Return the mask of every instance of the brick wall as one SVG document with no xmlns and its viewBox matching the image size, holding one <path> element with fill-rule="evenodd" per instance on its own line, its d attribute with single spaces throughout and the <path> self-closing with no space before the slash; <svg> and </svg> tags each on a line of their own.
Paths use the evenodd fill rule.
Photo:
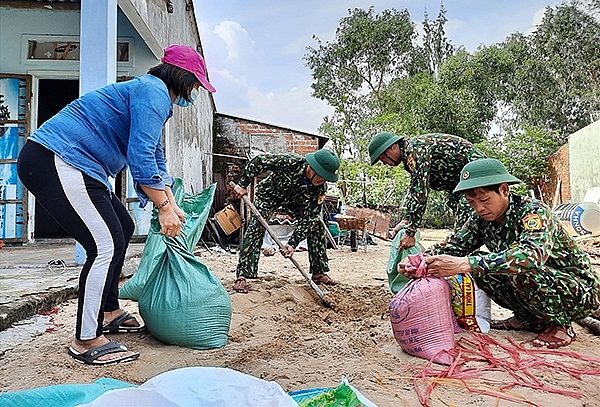
<svg viewBox="0 0 600 407">
<path fill-rule="evenodd" d="M 568 144 L 565 144 L 555 153 L 547 158 L 549 165 L 549 182 L 544 183 L 541 187 L 544 201 L 551 206 L 555 204 L 566 203 L 570 202 L 570 182 L 569 159 L 569 148 Z M 558 201 L 554 202 L 556 192 L 559 180 L 561 181 L 558 197 Z"/>
<path fill-rule="evenodd" d="M 261 152 L 266 153 L 286 153 L 290 152 L 302 155 L 317 151 L 322 147 L 328 139 L 322 136 L 233 116 L 216 113 L 214 123 L 214 130 L 215 136 L 214 143 L 213 170 L 214 182 L 218 183 L 214 204 L 218 211 L 225 203 L 232 200 L 232 194 L 227 182 L 238 179 L 240 170 L 248 162 L 247 158 Z"/>
<path fill-rule="evenodd" d="M 284 137 L 287 151 L 303 155 L 319 150 L 319 142 L 316 137 L 297 133 L 288 129 L 278 128 L 270 125 L 253 122 L 249 122 L 244 120 L 237 121 L 237 127 L 241 133 L 256 136 L 268 137 L 273 140 Z"/>
<path fill-rule="evenodd" d="M 318 140 L 304 135 L 295 135 L 286 135 L 286 143 L 288 152 L 296 153 L 302 155 L 318 151 L 319 147 Z"/>
</svg>

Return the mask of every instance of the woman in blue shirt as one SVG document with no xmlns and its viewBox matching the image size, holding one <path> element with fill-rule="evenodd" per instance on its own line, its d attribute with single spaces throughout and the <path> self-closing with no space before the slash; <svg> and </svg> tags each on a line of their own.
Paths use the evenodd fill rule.
<svg viewBox="0 0 600 407">
<path fill-rule="evenodd" d="M 29 137 L 20 153 L 18 161 L 18 174 L 24 185 L 64 230 L 83 246 L 86 252 L 86 261 L 82 268 L 79 281 L 77 322 L 75 336 L 68 352 L 71 357 L 83 363 L 99 365 L 136 359 L 140 353 L 130 351 L 124 344 L 105 338 L 104 333 L 115 332 L 136 332 L 143 329 L 134 317 L 120 308 L 118 300 L 118 284 L 128 244 L 134 230 L 134 223 L 124 206 L 113 192 L 109 179 L 129 167 L 142 208 L 151 200 L 157 209 L 162 234 L 173 237 L 179 234 L 184 213 L 176 204 L 171 190 L 174 180 L 167 170 L 161 142 L 163 125 L 172 115 L 173 103 L 185 107 L 194 102 L 200 86 L 210 92 L 216 91 L 208 81 L 204 59 L 194 48 L 180 45 L 172 45 L 166 49 L 160 64 L 150 69 L 147 75 L 124 82 L 111 84 L 86 94 L 71 103 L 46 122 Z"/>
</svg>

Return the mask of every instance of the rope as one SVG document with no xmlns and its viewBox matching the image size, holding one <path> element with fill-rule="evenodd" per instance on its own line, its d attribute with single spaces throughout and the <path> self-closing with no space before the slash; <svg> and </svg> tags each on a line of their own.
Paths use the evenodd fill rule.
<svg viewBox="0 0 600 407">
<path fill-rule="evenodd" d="M 419 278 L 428 276 L 427 264 L 425 260 L 426 256 L 422 253 L 418 253 L 413 255 L 410 254 L 407 256 L 409 261 L 406 265 L 405 268 L 412 278 Z"/>
<path fill-rule="evenodd" d="M 508 344 L 503 344 L 484 334 L 467 331 L 467 335 L 460 338 L 453 349 L 449 351 L 454 361 L 448 366 L 435 365 L 430 361 L 423 367 L 413 367 L 417 372 L 411 376 L 395 376 L 388 379 L 409 379 L 413 381 L 415 391 L 421 404 L 427 407 L 433 391 L 438 384 L 465 388 L 472 393 L 496 398 L 497 402 L 503 400 L 539 407 L 539 405 L 512 391 L 517 386 L 580 399 L 582 396 L 581 392 L 557 388 L 543 381 L 539 372 L 561 373 L 580 380 L 582 376 L 600 376 L 600 359 L 565 350 L 533 349 L 524 347 L 523 343 L 519 344 L 507 337 Z M 483 374 L 490 372 L 502 372 L 509 375 L 509 381 L 489 378 Z"/>
</svg>

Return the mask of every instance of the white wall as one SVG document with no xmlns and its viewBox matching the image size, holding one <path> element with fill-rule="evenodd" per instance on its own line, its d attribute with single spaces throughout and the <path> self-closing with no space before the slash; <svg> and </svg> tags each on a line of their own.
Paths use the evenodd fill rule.
<svg viewBox="0 0 600 407">
<path fill-rule="evenodd" d="M 79 37 L 79 29 L 80 21 L 79 10 L 57 10 L 42 8 L 29 9 L 0 7 L 0 73 L 21 74 L 30 74 L 34 76 L 34 84 L 32 106 L 35 107 L 35 78 L 46 77 L 60 77 L 78 79 L 79 61 L 26 61 L 26 40 L 24 36 L 36 36 L 47 35 Z M 193 107 L 185 108 L 174 107 L 174 116 L 168 121 L 165 151 L 170 172 L 175 176 L 183 179 L 187 191 L 199 192 L 212 182 L 212 157 L 202 153 L 212 151 L 212 126 L 214 110 L 214 101 L 208 92 L 202 91 Z M 198 47 L 199 38 L 194 12 L 186 9 L 185 0 L 174 0 L 174 13 L 170 14 L 166 12 L 166 4 L 164 0 L 125 0 L 122 2 L 135 7 L 135 16 L 143 21 L 146 38 L 160 49 L 175 43 Z M 117 63 L 117 75 L 137 76 L 145 74 L 149 68 L 159 63 L 160 55 L 156 56 L 157 51 L 153 53 L 123 12 L 119 9 L 117 35 L 119 39 L 128 38 L 133 40 L 132 54 L 133 58 L 131 63 Z M 33 118 L 32 125 L 38 122 Z M 32 115 L 37 110 L 32 109 Z"/>
<path fill-rule="evenodd" d="M 587 191 L 594 187 L 600 187 L 600 121 L 597 121 L 576 132 L 569 136 L 569 156 L 570 176 L 571 202 L 577 203 L 582 201 Z"/>
<path fill-rule="evenodd" d="M 30 36 L 64 36 L 79 37 L 79 10 L 15 9 L 0 8 L 0 41 L 1 45 L 0 62 L 0 73 L 25 74 L 52 71 L 79 71 L 79 61 L 32 61 L 26 59 L 27 46 L 26 38 Z M 117 69 L 119 75 L 137 76 L 145 74 L 149 68 L 159 62 L 150 51 L 124 15 L 119 10 L 118 15 L 118 31 L 117 35 L 119 39 L 126 38 L 133 40 L 133 48 L 131 52 L 133 59 L 131 64 L 119 63 Z"/>
</svg>

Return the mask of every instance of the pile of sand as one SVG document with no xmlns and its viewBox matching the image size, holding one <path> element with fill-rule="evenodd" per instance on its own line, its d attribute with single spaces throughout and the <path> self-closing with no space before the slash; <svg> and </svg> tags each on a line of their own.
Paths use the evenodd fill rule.
<svg viewBox="0 0 600 407">
<path fill-rule="evenodd" d="M 229 342 L 224 348 L 202 351 L 163 344 L 148 334 L 120 334 L 110 335 L 142 354 L 136 362 L 102 367 L 92 367 L 80 364 L 68 357 L 66 350 L 72 338 L 76 311 L 75 301 L 64 303 L 53 317 L 53 327 L 46 333 L 9 351 L 0 358 L 0 391 L 12 391 L 63 383 L 89 383 L 101 377 L 110 377 L 139 385 L 150 378 L 166 371 L 187 366 L 204 366 L 227 367 L 265 380 L 276 381 L 288 392 L 305 389 L 338 386 L 343 376 L 368 399 L 380 406 L 419 406 L 413 383 L 407 376 L 424 367 L 427 362 L 404 353 L 393 338 L 387 309 L 392 295 L 388 291 L 385 270 L 389 253 L 389 242 L 376 239 L 377 245 L 353 253 L 348 246 L 339 251 L 329 250 L 331 276 L 343 282 L 339 287 L 327 288 L 326 297 L 332 306 L 326 307 L 290 262 L 278 255 L 261 259 L 259 280 L 249 280 L 251 292 L 247 294 L 234 293 L 232 289 L 237 256 L 215 250 L 198 252 L 199 257 L 223 283 L 232 296 L 233 313 Z M 581 393 L 582 397 L 577 398 L 518 387 L 513 392 L 538 406 L 597 406 L 600 399 L 599 377 L 583 376 L 581 380 L 547 370 L 531 371 L 548 385 Z M 527 404 L 502 401 L 498 404 L 496 398 L 471 393 L 458 383 L 437 385 L 431 397 L 430 406 L 514 406 Z M 592 335 L 584 328 L 576 325 L 577 339 L 567 350 L 598 358 L 600 338 Z M 533 333 L 492 331 L 489 337 L 507 344 L 506 335 L 518 342 L 534 339 Z M 488 384 L 496 388 L 515 380 L 502 372 L 489 371 L 486 375 Z M 423 242 L 426 246 L 445 237 L 445 231 L 423 231 Z M 122 300 L 122 307 L 137 315 L 137 303 Z M 303 267 L 308 270 L 307 252 L 294 254 Z M 508 311 L 493 307 L 494 317 L 510 316 Z M 555 357 L 557 362 L 567 358 Z"/>
</svg>

